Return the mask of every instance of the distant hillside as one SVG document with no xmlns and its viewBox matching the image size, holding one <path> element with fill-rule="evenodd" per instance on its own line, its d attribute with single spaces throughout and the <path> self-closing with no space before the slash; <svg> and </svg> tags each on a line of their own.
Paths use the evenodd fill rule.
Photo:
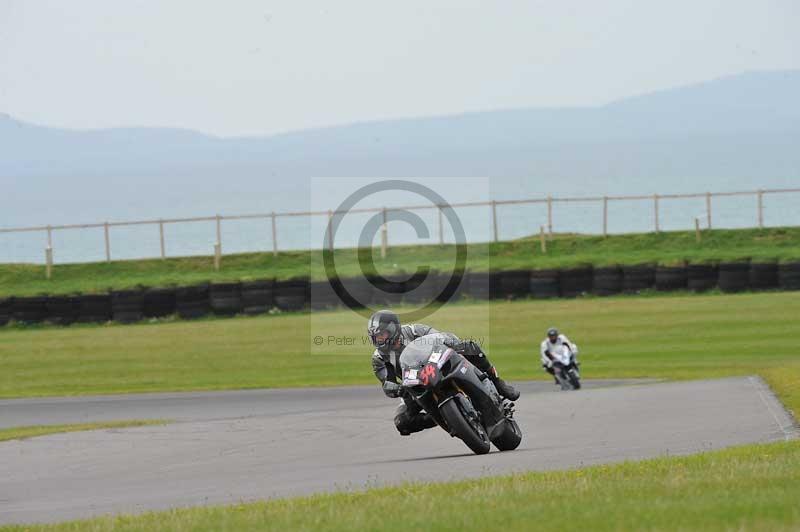
<svg viewBox="0 0 800 532">
<path fill-rule="evenodd" d="M 10 184 L 14 199 L 1 200 L 5 226 L 67 210 L 85 220 L 134 211 L 138 216 L 156 215 L 177 205 L 187 212 L 202 212 L 223 197 L 231 204 L 228 213 L 272 204 L 274 208 L 300 208 L 304 202 L 296 192 L 276 205 L 268 200 L 274 194 L 298 190 L 300 176 L 491 176 L 499 178 L 493 192 L 504 197 L 515 194 L 520 182 L 541 179 L 543 191 L 557 181 L 559 190 L 570 193 L 685 190 L 694 187 L 729 189 L 800 181 L 800 71 L 749 73 L 627 99 L 600 107 L 582 108 L 501 110 L 450 116 L 372 122 L 289 133 L 266 137 L 220 138 L 178 129 L 144 128 L 74 131 L 29 125 L 0 114 L 0 180 Z"/>
</svg>

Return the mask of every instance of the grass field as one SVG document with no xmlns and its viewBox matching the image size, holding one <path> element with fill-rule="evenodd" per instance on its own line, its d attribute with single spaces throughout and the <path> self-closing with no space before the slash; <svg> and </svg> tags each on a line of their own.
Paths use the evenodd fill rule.
<svg viewBox="0 0 800 532">
<path fill-rule="evenodd" d="M 321 313 L 149 324 L 28 328 L 0 330 L 0 397 L 10 397 L 183 390 L 303 386 L 328 386 L 373 383 L 369 359 L 372 349 L 364 335 L 365 320 L 347 310 Z M 678 295 L 651 297 L 622 297 L 570 300 L 448 304 L 424 321 L 436 327 L 479 339 L 504 376 L 513 379 L 545 378 L 539 367 L 537 345 L 549 325 L 556 324 L 581 346 L 584 377 L 656 377 L 684 379 L 760 373 L 773 384 L 788 378 L 786 368 L 800 368 L 800 343 L 799 338 L 800 292 L 727 295 Z M 327 345 L 327 336 L 352 338 L 352 345 Z M 788 393 L 798 393 L 799 382 L 787 382 Z M 314 336 L 324 337 L 325 346 L 312 345 Z"/>
<path fill-rule="evenodd" d="M 531 473 L 453 483 L 414 485 L 223 507 L 196 508 L 43 526 L 11 527 L 3 530 L 177 531 L 300 530 L 385 530 L 399 527 L 448 530 L 798 530 L 800 525 L 800 441 L 746 446 L 685 457 L 675 457 L 557 472 Z M 542 378 L 534 348 L 550 324 L 558 325 L 581 346 L 584 377 L 653 377 L 680 379 L 762 374 L 789 408 L 800 413 L 800 293 L 763 293 L 734 295 L 680 295 L 572 300 L 448 304 L 425 322 L 484 341 L 493 360 L 510 379 Z M 1 397 L 113 392 L 372 383 L 368 346 L 362 345 L 363 319 L 343 311 L 328 313 L 154 324 L 12 329 L 0 331 Z M 315 337 L 352 335 L 354 345 L 312 345 Z"/>
<path fill-rule="evenodd" d="M 754 259 L 767 261 L 800 260 L 800 227 L 763 229 L 717 230 L 705 232 L 700 243 L 695 242 L 694 232 L 671 232 L 602 236 L 558 235 L 549 243 L 546 256 L 540 252 L 538 237 L 490 244 L 469 245 L 467 267 L 476 271 L 558 267 L 582 264 L 630 264 L 646 262 L 672 264 L 687 261 L 702 262 L 724 260 Z M 53 280 L 45 280 L 44 266 L 25 264 L 0 264 L 0 296 L 16 295 L 88 293 L 140 286 L 163 286 L 210 281 L 243 280 L 305 276 L 322 280 L 324 272 L 319 251 L 281 252 L 277 257 L 268 252 L 224 256 L 220 272 L 213 271 L 213 257 L 200 257 L 56 265 Z M 375 269 L 383 274 L 415 271 L 420 264 L 448 272 L 452 271 L 455 253 L 453 245 L 391 247 L 385 259 L 375 258 Z M 343 276 L 360 275 L 356 249 L 336 250 L 337 271 Z"/>
<path fill-rule="evenodd" d="M 14 440 L 27 439 L 35 437 L 58 433 L 86 431 L 102 429 L 124 428 L 166 424 L 167 420 L 123 420 L 116 421 L 89 423 L 58 425 L 51 425 L 29 426 L 0 429 L 0 442 Z"/>
</svg>

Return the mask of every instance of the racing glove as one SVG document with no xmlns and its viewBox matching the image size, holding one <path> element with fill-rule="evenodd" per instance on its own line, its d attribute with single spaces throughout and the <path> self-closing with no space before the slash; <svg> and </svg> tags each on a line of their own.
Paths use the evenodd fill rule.
<svg viewBox="0 0 800 532">
<path fill-rule="evenodd" d="M 388 380 L 383 383 L 382 387 L 384 394 L 388 397 L 393 398 L 397 398 L 401 396 L 402 392 L 402 385 L 396 383 Z"/>
</svg>

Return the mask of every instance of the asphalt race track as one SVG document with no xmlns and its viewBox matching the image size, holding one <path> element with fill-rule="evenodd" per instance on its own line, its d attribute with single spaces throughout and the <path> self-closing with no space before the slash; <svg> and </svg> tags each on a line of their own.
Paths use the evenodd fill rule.
<svg viewBox="0 0 800 532">
<path fill-rule="evenodd" d="M 786 439 L 798 436 L 797 427 L 767 386 L 755 376 L 717 380 L 668 383 L 641 382 L 619 387 L 622 381 L 595 381 L 579 392 L 560 392 L 550 383 L 524 383 L 516 415 L 525 437 L 517 451 L 475 457 L 462 442 L 437 429 L 401 438 L 391 423 L 397 401 L 385 398 L 377 387 L 292 390 L 267 390 L 0 401 L 0 427 L 140 418 L 175 419 L 170 425 L 62 434 L 0 443 L 0 523 L 59 521 L 96 515 L 307 494 L 342 489 L 355 489 L 410 480 L 447 480 L 528 470 L 560 469 L 621 460 L 690 453 L 733 445 Z"/>
</svg>

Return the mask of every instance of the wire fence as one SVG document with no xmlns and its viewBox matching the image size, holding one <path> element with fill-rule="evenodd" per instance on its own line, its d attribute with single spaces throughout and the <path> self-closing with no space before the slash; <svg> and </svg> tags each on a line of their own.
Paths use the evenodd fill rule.
<svg viewBox="0 0 800 532">
<path fill-rule="evenodd" d="M 569 224 L 558 215 L 568 205 L 582 206 L 580 212 L 583 232 L 606 235 L 613 233 L 638 232 L 637 228 L 658 232 L 676 228 L 665 226 L 663 217 L 669 202 L 677 200 L 698 200 L 703 211 L 688 214 L 682 210 L 679 227 L 687 229 L 716 227 L 715 205 L 719 199 L 737 197 L 752 202 L 753 211 L 748 213 L 740 206 L 726 216 L 726 226 L 765 228 L 765 204 L 769 196 L 783 196 L 800 193 L 800 188 L 786 189 L 765 189 L 746 191 L 679 194 L 629 195 L 576 197 L 549 197 L 455 203 L 446 206 L 433 204 L 350 209 L 348 215 L 382 213 L 384 222 L 381 228 L 381 247 L 384 255 L 390 243 L 389 224 L 385 223 L 390 211 L 426 211 L 434 217 L 435 234 L 440 244 L 447 243 L 451 235 L 445 230 L 444 209 L 470 210 L 483 209 L 482 214 L 469 217 L 475 220 L 485 220 L 485 230 L 477 241 L 494 241 L 515 237 L 514 232 L 525 234 L 540 233 L 550 236 L 557 231 L 566 232 Z M 0 235 L 39 233 L 43 235 L 44 253 L 39 254 L 45 264 L 53 265 L 54 233 L 77 231 L 102 231 L 101 257 L 110 262 L 122 255 L 127 259 L 166 258 L 170 256 L 182 256 L 188 253 L 168 254 L 170 243 L 178 247 L 175 241 L 167 242 L 174 227 L 189 224 L 212 226 L 214 241 L 207 248 L 209 235 L 203 238 L 201 253 L 207 255 L 213 252 L 218 263 L 223 253 L 226 224 L 258 221 L 270 236 L 268 246 L 265 238 L 243 250 L 241 244 L 235 252 L 271 251 L 277 255 L 280 250 L 301 249 L 295 234 L 300 229 L 292 226 L 291 220 L 302 220 L 304 227 L 312 228 L 315 218 L 323 223 L 317 225 L 320 247 L 344 247 L 330 238 L 325 242 L 322 237 L 334 216 L 344 214 L 333 210 L 320 211 L 280 212 L 157 219 L 8 228 L 0 228 Z M 130 243 L 130 236 L 117 242 L 112 237 L 119 230 L 149 227 L 149 238 L 157 235 L 157 255 L 150 253 L 120 253 L 119 248 Z M 610 228 L 612 206 L 619 204 L 636 205 L 636 229 L 627 221 L 622 231 Z M 521 214 L 512 207 L 539 206 L 538 214 Z M 514 222 L 518 229 L 503 230 L 504 222 L 513 218 L 523 218 L 523 223 Z M 791 201 L 785 208 L 795 213 L 800 212 L 797 201 Z M 96 259 L 85 254 L 73 262 L 89 262 Z M 600 211 L 588 217 L 589 205 Z M 292 244 L 281 245 L 288 233 L 293 235 L 285 240 Z M 780 225 L 795 225 L 795 221 L 785 222 Z M 310 239 L 305 248 L 313 247 Z M 576 232 L 572 226 L 568 232 Z"/>
</svg>

